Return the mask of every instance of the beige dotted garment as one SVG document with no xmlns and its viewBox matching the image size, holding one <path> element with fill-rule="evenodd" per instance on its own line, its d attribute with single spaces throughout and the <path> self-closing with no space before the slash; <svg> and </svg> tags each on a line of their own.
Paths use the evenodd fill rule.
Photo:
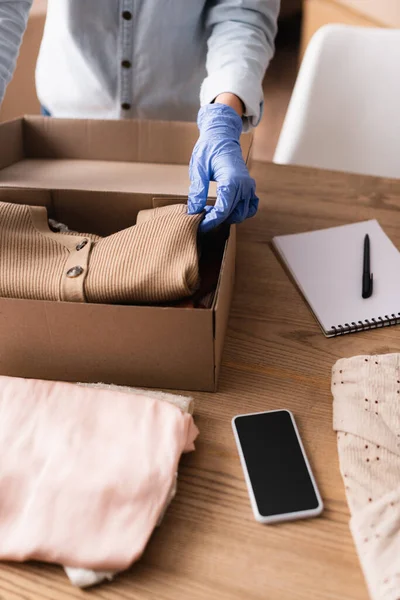
<svg viewBox="0 0 400 600">
<path fill-rule="evenodd" d="M 380 356 L 360 356 L 339 360 L 333 368 L 332 376 L 333 410 L 333 426 L 337 436 L 341 472 L 344 482 L 351 515 L 350 526 L 372 600 L 400 600 L 400 354 L 389 354 Z"/>
</svg>

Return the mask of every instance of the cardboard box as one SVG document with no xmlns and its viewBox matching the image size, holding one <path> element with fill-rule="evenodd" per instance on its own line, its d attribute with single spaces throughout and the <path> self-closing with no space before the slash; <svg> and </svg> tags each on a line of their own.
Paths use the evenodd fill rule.
<svg viewBox="0 0 400 600">
<path fill-rule="evenodd" d="M 232 227 L 226 245 L 216 294 L 211 309 L 109 305 L 10 299 L 0 298 L 0 374 L 59 380 L 94 382 L 99 381 L 138 386 L 207 391 L 216 390 L 234 281 L 235 255 L 235 228 Z M 78 230 L 107 235 L 134 223 L 139 210 L 155 206 L 154 197 L 161 194 L 187 195 L 188 183 L 187 167 L 197 132 L 195 124 L 158 122 L 65 120 L 30 117 L 0 125 L 0 201 L 46 206 L 53 217 Z M 244 153 L 248 154 L 251 140 L 244 138 Z"/>
</svg>

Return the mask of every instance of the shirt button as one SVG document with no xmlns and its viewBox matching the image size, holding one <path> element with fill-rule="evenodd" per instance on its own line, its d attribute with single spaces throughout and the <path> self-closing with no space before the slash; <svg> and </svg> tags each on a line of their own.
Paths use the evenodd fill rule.
<svg viewBox="0 0 400 600">
<path fill-rule="evenodd" d="M 131 104 L 129 103 L 122 103 L 121 106 L 123 110 L 130 110 L 131 106 Z"/>
<path fill-rule="evenodd" d="M 66 274 L 68 278 L 73 278 L 77 277 L 83 273 L 84 269 L 80 266 L 76 266 L 69 269 Z"/>
<path fill-rule="evenodd" d="M 128 60 L 124 60 L 121 62 L 121 66 L 124 68 L 130 68 L 131 66 L 131 62 Z"/>
<path fill-rule="evenodd" d="M 123 11 L 122 15 L 123 19 L 127 20 L 131 20 L 132 18 L 132 13 L 129 11 Z"/>
</svg>

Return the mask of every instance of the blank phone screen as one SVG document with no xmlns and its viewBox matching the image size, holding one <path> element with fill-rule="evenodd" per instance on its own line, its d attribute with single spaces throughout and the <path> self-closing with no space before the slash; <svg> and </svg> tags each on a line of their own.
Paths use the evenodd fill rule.
<svg viewBox="0 0 400 600">
<path fill-rule="evenodd" d="M 290 414 L 286 411 L 271 412 L 236 417 L 234 421 L 254 493 L 259 513 L 264 517 L 315 509 L 320 505 L 307 467 Z"/>
</svg>

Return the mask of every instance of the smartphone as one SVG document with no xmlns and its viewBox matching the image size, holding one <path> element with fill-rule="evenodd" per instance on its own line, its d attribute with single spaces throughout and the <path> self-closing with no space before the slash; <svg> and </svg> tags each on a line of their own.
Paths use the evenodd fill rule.
<svg viewBox="0 0 400 600">
<path fill-rule="evenodd" d="M 312 517 L 319 515 L 323 509 L 323 503 L 303 447 L 293 415 L 288 409 L 238 415 L 232 419 L 232 425 L 247 486 L 255 519 L 262 523 L 268 523 Z"/>
</svg>

